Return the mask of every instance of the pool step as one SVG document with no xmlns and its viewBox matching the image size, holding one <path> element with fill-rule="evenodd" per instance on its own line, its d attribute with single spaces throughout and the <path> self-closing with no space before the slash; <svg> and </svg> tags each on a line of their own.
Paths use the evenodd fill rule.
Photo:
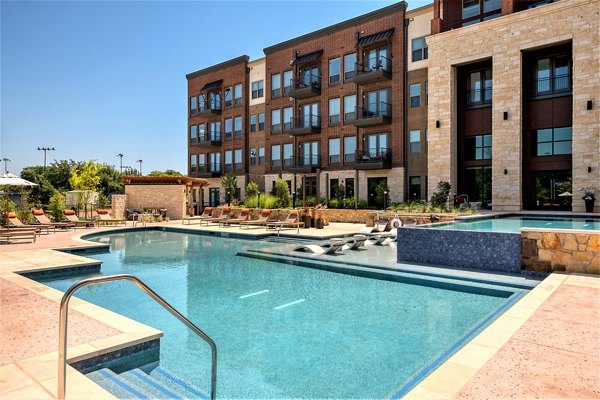
<svg viewBox="0 0 600 400">
<path fill-rule="evenodd" d="M 108 369 L 103 369 L 87 374 L 88 377 L 118 398 L 121 399 L 158 399 L 164 400 L 171 399 L 208 399 L 208 395 L 161 367 L 156 367 L 149 374 L 140 369 L 127 370 L 119 375 Z"/>
</svg>

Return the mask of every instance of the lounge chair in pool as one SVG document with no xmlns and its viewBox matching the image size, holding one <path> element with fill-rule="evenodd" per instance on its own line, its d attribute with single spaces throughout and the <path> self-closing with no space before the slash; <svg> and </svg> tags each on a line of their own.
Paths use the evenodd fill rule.
<svg viewBox="0 0 600 400">
<path fill-rule="evenodd" d="M 368 238 L 368 236 L 360 234 L 357 234 L 350 238 L 333 238 L 330 240 L 334 242 L 337 241 L 345 241 L 344 250 L 355 250 L 364 249 Z"/>
<path fill-rule="evenodd" d="M 184 224 L 187 220 L 187 224 L 191 224 L 191 221 L 200 221 L 213 218 L 212 217 L 213 207 L 205 207 L 202 214 L 197 216 L 189 216 L 182 218 L 182 224 Z"/>
<path fill-rule="evenodd" d="M 91 220 L 83 220 L 79 219 L 74 210 L 68 210 L 68 209 L 63 211 L 65 216 L 69 221 L 75 225 L 75 228 L 80 227 L 85 227 L 83 228 L 92 227 L 95 225 L 95 221 Z"/>
<path fill-rule="evenodd" d="M 97 212 L 99 218 L 96 222 L 98 227 L 102 224 L 114 224 L 118 225 L 122 223 L 126 226 L 126 219 L 122 219 L 110 217 L 109 210 L 103 209 L 98 209 Z"/>
<path fill-rule="evenodd" d="M 332 242 L 329 244 L 325 245 L 309 244 L 297 246 L 292 250 L 302 252 L 308 252 L 318 254 L 323 254 L 330 255 L 334 254 L 343 248 L 347 243 L 343 240 L 337 240 Z"/>
<path fill-rule="evenodd" d="M 0 228 L 0 239 L 4 239 L 9 244 L 11 239 L 31 239 L 34 244 L 39 233 L 39 229 L 33 228 Z"/>
<path fill-rule="evenodd" d="M 284 221 L 272 222 L 267 223 L 267 229 L 276 229 L 278 233 L 285 227 L 297 228 L 297 233 L 299 233 L 300 226 L 304 227 L 304 222 L 300 222 L 299 212 L 292 209 L 288 214 Z"/>
<path fill-rule="evenodd" d="M 232 215 L 232 211 L 231 207 L 224 207 L 220 216 L 218 217 L 214 217 L 206 218 L 199 220 L 201 221 L 200 223 L 204 222 L 208 225 L 210 223 L 216 223 L 220 225 L 221 222 L 225 220 L 230 219 Z"/>
<path fill-rule="evenodd" d="M 46 231 L 47 235 L 51 229 L 55 233 L 55 227 L 50 225 L 38 224 L 24 224 L 17 216 L 15 212 L 10 212 L 6 214 L 6 216 L 9 222 L 11 228 L 28 229 L 36 229 L 40 231 Z"/>
<path fill-rule="evenodd" d="M 388 230 L 389 222 L 388 220 L 376 220 L 373 227 L 363 227 L 359 230 L 359 234 L 370 234 L 383 232 L 387 230 Z"/>
<path fill-rule="evenodd" d="M 62 228 L 66 229 L 75 227 L 75 224 L 70 222 L 53 222 L 45 215 L 43 210 L 32 210 L 32 212 L 34 216 L 39 223 L 44 225 L 53 226 L 57 228 Z"/>
<path fill-rule="evenodd" d="M 219 222 L 219 226 L 230 226 L 233 224 L 240 224 L 248 220 L 251 212 L 251 210 L 246 208 L 241 210 L 240 215 L 236 218 L 231 218 L 225 219 Z"/>
<path fill-rule="evenodd" d="M 240 230 L 244 226 L 248 227 L 252 225 L 257 226 L 265 226 L 269 223 L 269 219 L 272 214 L 272 210 L 268 209 L 262 209 L 259 218 L 256 220 L 251 220 L 249 219 L 240 223 Z"/>
</svg>

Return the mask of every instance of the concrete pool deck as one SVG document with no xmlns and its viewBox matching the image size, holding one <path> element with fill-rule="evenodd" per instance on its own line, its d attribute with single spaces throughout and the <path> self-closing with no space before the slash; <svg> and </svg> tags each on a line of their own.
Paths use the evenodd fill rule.
<svg viewBox="0 0 600 400">
<path fill-rule="evenodd" d="M 548 277 L 406 395 L 406 399 L 537 398 L 600 398 L 600 276 L 554 273 Z M 90 245 L 78 237 L 85 234 L 112 230 L 104 227 L 41 236 L 35 244 L 21 243 L 0 246 L 0 280 L 1 300 L 0 321 L 3 333 L 0 342 L 0 399 L 52 399 L 56 396 L 58 302 L 62 296 L 60 292 L 24 277 L 15 272 L 90 263 L 89 259 L 72 254 L 49 250 L 53 248 L 71 248 Z M 159 331 L 78 299 L 72 299 L 70 319 L 73 323 L 68 354 L 70 362 L 130 344 L 161 336 Z M 67 398 L 111 399 L 111 395 L 73 369 L 68 368 Z M 323 230 L 301 229 L 301 235 L 317 239 L 356 233 L 362 224 L 332 224 Z M 147 226 L 168 226 L 186 229 L 239 233 L 241 229 L 183 225 L 178 221 Z M 242 234 L 265 234 L 265 229 L 243 229 Z M 281 236 L 297 237 L 296 230 L 285 230 Z M 15 326 L 30 335 L 14 335 Z"/>
</svg>

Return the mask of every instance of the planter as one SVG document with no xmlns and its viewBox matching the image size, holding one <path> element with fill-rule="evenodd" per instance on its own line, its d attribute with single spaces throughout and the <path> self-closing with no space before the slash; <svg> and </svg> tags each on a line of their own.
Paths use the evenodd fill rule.
<svg viewBox="0 0 600 400">
<path fill-rule="evenodd" d="M 588 213 L 593 213 L 594 209 L 595 198 L 591 198 L 587 197 L 588 198 L 584 198 L 585 206 L 587 214 Z"/>
<path fill-rule="evenodd" d="M 313 220 L 311 216 L 309 215 L 304 215 L 302 218 L 302 222 L 304 222 L 304 227 L 307 228 L 311 228 L 312 226 Z"/>
</svg>

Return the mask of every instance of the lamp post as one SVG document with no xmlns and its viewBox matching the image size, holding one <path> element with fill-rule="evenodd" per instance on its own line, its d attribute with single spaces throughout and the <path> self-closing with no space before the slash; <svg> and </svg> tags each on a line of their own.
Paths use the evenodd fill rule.
<svg viewBox="0 0 600 400">
<path fill-rule="evenodd" d="M 258 193 L 258 197 L 257 206 L 258 208 L 262 207 L 260 205 L 260 197 L 261 193 L 259 189 Z"/>
<path fill-rule="evenodd" d="M 294 191 L 292 192 L 293 204 L 293 209 L 297 208 L 296 207 L 296 199 L 297 195 L 296 191 Z"/>
<path fill-rule="evenodd" d="M 140 176 L 143 175 L 142 172 L 142 164 L 143 160 L 141 159 L 137 160 L 137 161 L 139 164 L 139 174 Z"/>
<path fill-rule="evenodd" d="M 4 161 L 5 174 L 8 173 L 7 167 L 7 163 L 11 161 L 10 159 L 6 158 L 2 158 L 3 163 Z"/>
<path fill-rule="evenodd" d="M 44 151 L 44 171 L 46 167 L 46 160 L 47 160 L 46 156 L 48 151 L 55 151 L 55 148 L 53 147 L 38 147 L 37 150 L 40 151 Z"/>
<path fill-rule="evenodd" d="M 231 195 L 230 191 L 227 191 L 227 201 L 228 207 L 230 207 Z"/>
<path fill-rule="evenodd" d="M 387 208 L 387 198 L 388 192 L 386 191 L 384 191 L 384 200 L 383 198 L 384 204 L 384 212 Z"/>
<path fill-rule="evenodd" d="M 116 156 L 120 158 L 120 172 L 122 175 L 123 171 L 123 155 L 122 153 L 118 153 Z"/>
</svg>

